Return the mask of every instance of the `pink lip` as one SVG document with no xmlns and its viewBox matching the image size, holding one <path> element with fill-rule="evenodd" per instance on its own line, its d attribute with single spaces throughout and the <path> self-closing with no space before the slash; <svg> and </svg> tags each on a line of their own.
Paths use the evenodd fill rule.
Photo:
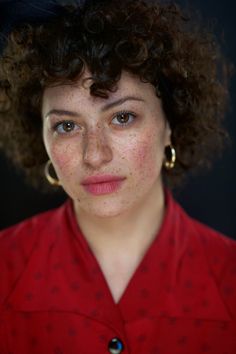
<svg viewBox="0 0 236 354">
<path fill-rule="evenodd" d="M 92 184 L 103 183 L 108 182 L 119 181 L 124 179 L 124 177 L 111 175 L 99 175 L 97 176 L 93 176 L 89 177 L 82 181 L 82 185 L 87 185 Z"/>
<path fill-rule="evenodd" d="M 86 191 L 94 195 L 99 195 L 112 193 L 118 190 L 121 186 L 125 178 L 124 177 L 109 175 L 103 175 L 99 176 L 93 176 L 86 178 L 88 179 L 83 180 L 81 184 L 83 185 Z"/>
</svg>

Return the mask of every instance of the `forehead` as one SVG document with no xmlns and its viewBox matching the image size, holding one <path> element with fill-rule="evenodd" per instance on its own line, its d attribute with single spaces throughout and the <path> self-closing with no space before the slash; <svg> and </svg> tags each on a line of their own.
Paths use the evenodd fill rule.
<svg viewBox="0 0 236 354">
<path fill-rule="evenodd" d="M 98 104 L 111 101 L 117 98 L 117 99 L 123 96 L 131 95 L 138 96 L 136 95 L 142 96 L 145 100 L 145 96 L 155 93 L 154 87 L 148 83 L 144 83 L 136 76 L 127 72 L 123 72 L 120 79 L 117 84 L 117 90 L 113 92 L 108 92 L 108 98 L 103 98 L 90 95 L 90 86 L 92 85 L 93 81 L 89 72 L 85 72 L 81 78 L 73 85 L 64 85 L 46 88 L 43 95 L 43 107 L 50 105 L 50 107 L 54 105 L 63 104 L 72 104 L 74 102 L 83 104 L 83 102 L 94 104 Z"/>
</svg>

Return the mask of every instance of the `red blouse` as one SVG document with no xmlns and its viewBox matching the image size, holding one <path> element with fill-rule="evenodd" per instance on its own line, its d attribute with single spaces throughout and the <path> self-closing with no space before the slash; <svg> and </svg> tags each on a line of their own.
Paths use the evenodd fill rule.
<svg viewBox="0 0 236 354">
<path fill-rule="evenodd" d="M 67 202 L 59 208 L 39 215 L 1 232 L 0 239 L 0 354 L 103 354 L 108 353 L 121 354 L 236 354 L 236 243 L 190 218 L 168 194 L 166 212 L 162 227 L 137 269 L 118 304 L 115 304 L 110 291 L 99 266 L 86 241 L 77 225 L 71 201 Z"/>
</svg>

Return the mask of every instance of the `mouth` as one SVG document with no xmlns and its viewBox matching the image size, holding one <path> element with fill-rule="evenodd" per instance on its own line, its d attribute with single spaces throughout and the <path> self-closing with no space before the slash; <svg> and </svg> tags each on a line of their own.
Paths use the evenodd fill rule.
<svg viewBox="0 0 236 354">
<path fill-rule="evenodd" d="M 113 193 L 119 189 L 123 183 L 125 179 L 124 177 L 118 176 L 108 175 L 105 175 L 101 176 L 93 176 L 89 177 L 83 181 L 81 183 L 85 190 L 89 193 L 93 195 L 101 195 Z"/>
</svg>

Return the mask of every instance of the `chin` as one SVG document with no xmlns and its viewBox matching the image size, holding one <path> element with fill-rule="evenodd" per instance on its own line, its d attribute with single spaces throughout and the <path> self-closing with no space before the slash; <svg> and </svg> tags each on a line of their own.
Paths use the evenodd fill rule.
<svg viewBox="0 0 236 354">
<path fill-rule="evenodd" d="M 110 201 L 106 200 L 99 202 L 94 203 L 96 202 L 87 203 L 85 206 L 81 201 L 79 204 L 80 209 L 84 212 L 88 214 L 92 215 L 96 217 L 105 218 L 117 217 L 117 216 L 121 215 L 129 210 L 131 206 L 130 203 L 124 201 L 124 200 L 119 202 L 117 201 Z"/>
</svg>

